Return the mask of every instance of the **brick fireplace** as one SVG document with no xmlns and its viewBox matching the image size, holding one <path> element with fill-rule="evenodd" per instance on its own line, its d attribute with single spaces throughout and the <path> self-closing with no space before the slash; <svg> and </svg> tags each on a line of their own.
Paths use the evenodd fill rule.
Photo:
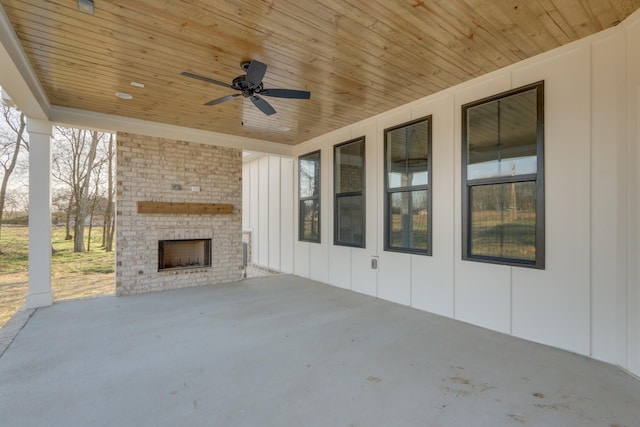
<svg viewBox="0 0 640 427">
<path fill-rule="evenodd" d="M 242 278 L 242 155 L 241 150 L 126 133 L 117 133 L 117 168 L 116 295 L 122 295 L 235 281 Z M 150 202 L 183 207 L 175 213 L 157 213 L 140 209 L 140 204 Z M 217 206 L 216 204 L 233 205 L 223 213 L 200 208 L 189 210 L 190 206 Z M 160 255 L 164 256 L 164 265 L 160 265 Z"/>
</svg>

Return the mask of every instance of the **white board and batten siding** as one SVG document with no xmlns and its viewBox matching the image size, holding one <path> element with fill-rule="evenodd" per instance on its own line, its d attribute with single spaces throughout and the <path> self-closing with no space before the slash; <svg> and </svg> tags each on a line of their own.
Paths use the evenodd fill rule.
<svg viewBox="0 0 640 427">
<path fill-rule="evenodd" d="M 294 272 L 293 259 L 293 206 L 296 198 L 293 193 L 294 177 L 293 159 L 273 156 L 266 156 L 254 161 L 244 164 L 243 175 L 243 229 L 252 233 L 251 263 L 264 268 L 289 273 Z"/>
<path fill-rule="evenodd" d="M 245 203 L 247 226 L 257 232 L 254 250 L 255 263 L 527 339 L 603 360 L 640 375 L 640 251 L 640 148 L 640 13 L 636 13 L 617 27 L 487 75 L 296 146 L 294 159 L 263 158 L 246 165 Z M 544 271 L 461 260 L 461 105 L 541 80 L 545 81 L 545 229 L 546 265 Z M 383 251 L 383 135 L 384 129 L 431 114 L 432 118 L 432 257 Z M 366 249 L 333 246 L 333 145 L 362 136 L 366 137 Z M 297 238 L 297 156 L 321 149 L 321 243 L 300 242 Z M 378 270 L 371 269 L 371 257 L 378 257 Z"/>
</svg>

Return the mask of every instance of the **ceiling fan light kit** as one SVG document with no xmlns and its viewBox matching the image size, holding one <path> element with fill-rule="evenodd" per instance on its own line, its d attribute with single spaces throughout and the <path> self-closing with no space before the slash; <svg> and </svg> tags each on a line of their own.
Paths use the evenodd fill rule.
<svg viewBox="0 0 640 427">
<path fill-rule="evenodd" d="M 310 92 L 291 89 L 270 89 L 264 88 L 262 81 L 266 73 L 267 65 L 256 60 L 241 62 L 241 67 L 247 74 L 235 77 L 231 84 L 185 71 L 181 75 L 239 91 L 240 93 L 229 95 L 209 101 L 204 104 L 208 106 L 220 104 L 227 101 L 241 96 L 250 100 L 254 106 L 266 115 L 271 115 L 276 113 L 275 109 L 263 98 L 259 95 L 281 98 L 296 99 L 310 99 Z"/>
</svg>

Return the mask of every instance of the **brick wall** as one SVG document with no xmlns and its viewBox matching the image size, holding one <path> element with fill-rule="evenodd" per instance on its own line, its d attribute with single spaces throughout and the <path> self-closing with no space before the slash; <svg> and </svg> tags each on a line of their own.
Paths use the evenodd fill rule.
<svg viewBox="0 0 640 427">
<path fill-rule="evenodd" d="M 124 295 L 152 291 L 220 283 L 238 280 L 242 278 L 242 150 L 124 133 L 117 133 L 117 192 L 116 265 L 116 295 Z M 212 266 L 208 268 L 196 268 L 158 272 L 158 240 L 212 238 Z M 137 214 L 136 201 L 216 203 L 229 203 L 234 205 L 233 214 L 202 215 L 186 214 Z M 172 189 L 173 184 L 180 184 L 181 190 Z M 192 192 L 192 187 L 200 187 L 200 192 Z"/>
</svg>

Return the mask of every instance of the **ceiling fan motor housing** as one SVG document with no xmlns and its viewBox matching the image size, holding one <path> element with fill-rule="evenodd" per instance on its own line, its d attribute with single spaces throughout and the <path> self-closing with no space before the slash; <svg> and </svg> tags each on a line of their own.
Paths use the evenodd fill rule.
<svg viewBox="0 0 640 427">
<path fill-rule="evenodd" d="M 248 97 L 246 96 L 250 96 L 255 92 L 260 92 L 263 88 L 262 81 L 258 85 L 254 85 L 254 83 L 246 80 L 246 75 L 240 75 L 233 79 L 231 86 L 235 89 L 242 91 L 243 96 Z"/>
</svg>

